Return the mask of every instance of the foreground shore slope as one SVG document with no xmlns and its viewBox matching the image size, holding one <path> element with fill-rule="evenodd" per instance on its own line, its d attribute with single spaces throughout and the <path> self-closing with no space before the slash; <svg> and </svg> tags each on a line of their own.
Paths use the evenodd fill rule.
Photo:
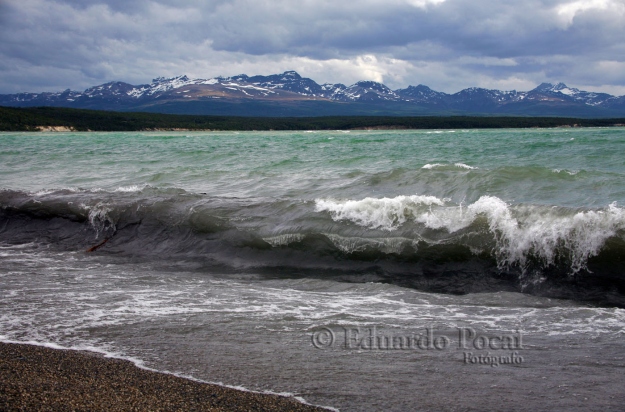
<svg viewBox="0 0 625 412">
<path fill-rule="evenodd" d="M 145 410 L 158 411 L 321 411 L 325 409 L 303 404 L 294 399 L 281 396 L 241 391 L 221 386 L 197 382 L 171 375 L 144 370 L 125 360 L 105 358 L 95 353 L 53 349 L 30 345 L 0 343 L 0 410 L 7 411 L 27 410 L 54 411 L 89 410 L 134 411 Z"/>
</svg>

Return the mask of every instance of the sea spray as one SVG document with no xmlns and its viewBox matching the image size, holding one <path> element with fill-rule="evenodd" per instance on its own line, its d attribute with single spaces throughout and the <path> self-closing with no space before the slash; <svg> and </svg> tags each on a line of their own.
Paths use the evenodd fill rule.
<svg viewBox="0 0 625 412">
<path fill-rule="evenodd" d="M 429 229 L 444 230 L 451 235 L 473 225 L 479 227 L 478 220 L 482 217 L 486 219 L 489 231 L 495 242 L 492 252 L 496 257 L 500 270 L 516 264 L 524 271 L 528 269 L 530 259 L 539 260 L 543 268 L 555 265 L 557 260 L 564 258 L 569 266 L 569 274 L 573 275 L 583 269 L 587 269 L 586 263 L 590 257 L 597 256 L 608 239 L 625 229 L 625 210 L 612 203 L 606 208 L 597 210 L 577 211 L 561 208 L 525 205 L 512 206 L 497 197 L 485 196 L 464 208 L 446 203 L 449 199 L 439 199 L 433 196 L 418 196 L 414 195 L 380 199 L 346 200 L 342 201 L 321 199 L 315 201 L 315 211 L 329 213 L 335 221 L 349 221 L 371 229 L 396 230 L 408 222 L 419 223 L 422 230 Z"/>
</svg>

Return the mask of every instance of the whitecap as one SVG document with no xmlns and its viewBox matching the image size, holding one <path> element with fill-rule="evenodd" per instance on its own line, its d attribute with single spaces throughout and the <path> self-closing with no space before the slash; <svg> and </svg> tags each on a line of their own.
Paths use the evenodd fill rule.
<svg viewBox="0 0 625 412">
<path fill-rule="evenodd" d="M 362 200 L 348 200 L 344 201 L 317 199 L 315 201 L 315 209 L 317 212 L 324 211 L 330 212 L 334 220 L 350 220 L 360 225 L 372 228 L 378 228 L 391 231 L 405 223 L 410 216 L 419 212 L 420 208 L 436 205 L 444 206 L 446 199 L 440 199 L 434 196 L 422 196 L 414 195 L 412 196 L 400 196 L 393 198 L 386 198 L 378 199 L 368 197 Z"/>
<path fill-rule="evenodd" d="M 422 169 L 432 169 L 443 166 L 445 165 L 439 163 L 435 163 L 433 164 L 427 164 L 422 167 Z"/>
<path fill-rule="evenodd" d="M 466 164 L 462 163 L 455 163 L 454 166 L 461 168 L 467 169 L 471 170 L 478 169 L 477 167 L 470 166 Z"/>
<path fill-rule="evenodd" d="M 315 212 L 329 212 L 335 222 L 345 220 L 370 229 L 395 230 L 408 222 L 421 224 L 426 228 L 446 231 L 451 234 L 470 226 L 480 217 L 485 218 L 496 245 L 493 251 L 500 269 L 515 264 L 524 270 L 528 267 L 530 256 L 540 259 L 543 268 L 554 265 L 557 259 L 563 257 L 569 262 L 569 274 L 574 274 L 586 268 L 588 259 L 598 255 L 607 240 L 625 229 L 625 210 L 612 203 L 606 209 L 574 212 L 566 209 L 526 205 L 511 206 L 501 199 L 493 196 L 483 196 L 467 207 L 445 204 L 450 200 L 429 196 L 398 196 L 394 198 L 367 198 L 360 200 L 348 200 L 316 199 Z M 340 248 L 353 249 L 353 245 L 342 244 Z"/>
</svg>

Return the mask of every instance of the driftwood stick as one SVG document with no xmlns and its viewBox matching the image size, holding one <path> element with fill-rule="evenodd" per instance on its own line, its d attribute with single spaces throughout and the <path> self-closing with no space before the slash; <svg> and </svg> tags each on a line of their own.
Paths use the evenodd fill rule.
<svg viewBox="0 0 625 412">
<path fill-rule="evenodd" d="M 86 250 L 86 253 L 94 252 L 95 251 L 106 243 L 110 238 L 105 238 L 102 242 Z"/>
</svg>

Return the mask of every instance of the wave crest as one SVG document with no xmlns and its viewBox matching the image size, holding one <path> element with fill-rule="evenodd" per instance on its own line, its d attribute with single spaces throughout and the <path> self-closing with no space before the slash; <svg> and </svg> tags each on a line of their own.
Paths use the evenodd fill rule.
<svg viewBox="0 0 625 412">
<path fill-rule="evenodd" d="M 315 199 L 315 211 L 319 212 L 324 211 L 330 212 L 335 220 L 350 220 L 362 226 L 366 226 L 374 229 L 378 228 L 391 231 L 403 224 L 409 219 L 422 211 L 424 206 L 428 207 L 434 205 L 443 206 L 448 199 L 440 199 L 434 196 L 422 196 L 415 195 L 411 196 L 400 196 L 393 198 L 385 198 L 379 199 L 368 197 L 362 200 L 351 200 L 343 201 Z"/>
<path fill-rule="evenodd" d="M 492 251 L 497 260 L 498 267 L 503 268 L 515 264 L 527 271 L 537 260 L 542 268 L 555 265 L 561 260 L 566 261 L 571 275 L 587 268 L 587 259 L 598 255 L 607 240 L 625 229 L 625 210 L 612 203 L 607 208 L 599 210 L 574 211 L 564 208 L 519 205 L 513 206 L 494 196 L 482 196 L 476 202 L 465 207 L 461 205 L 448 205 L 449 199 L 441 199 L 431 196 L 398 196 L 394 198 L 351 200 L 342 201 L 317 199 L 315 208 L 317 212 L 328 211 L 334 221 L 347 220 L 364 227 L 393 231 L 410 222 L 417 224 L 416 230 L 442 230 L 451 235 L 461 231 L 480 231 L 480 219 L 485 219 L 488 231 L 494 240 Z"/>
</svg>

